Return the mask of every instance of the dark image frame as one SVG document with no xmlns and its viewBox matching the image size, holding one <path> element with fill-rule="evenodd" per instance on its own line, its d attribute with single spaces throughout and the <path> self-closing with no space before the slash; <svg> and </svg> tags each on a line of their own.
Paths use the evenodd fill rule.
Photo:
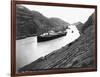
<svg viewBox="0 0 100 77">
<path fill-rule="evenodd" d="M 54 3 L 44 2 L 40 2 L 26 1 L 18 1 L 12 0 L 11 3 L 11 76 L 21 76 L 36 75 L 51 74 L 67 73 L 84 72 L 97 71 L 97 6 L 95 5 L 86 5 L 76 4 L 72 4 L 58 3 Z M 69 7 L 84 8 L 91 8 L 95 9 L 95 49 L 94 54 L 95 58 L 94 56 L 95 63 L 95 67 L 91 68 L 85 68 L 71 69 L 60 69 L 46 70 L 42 70 L 29 72 L 17 73 L 16 72 L 16 4 L 23 4 L 36 5 L 51 6 L 56 6 L 65 7 Z"/>
</svg>

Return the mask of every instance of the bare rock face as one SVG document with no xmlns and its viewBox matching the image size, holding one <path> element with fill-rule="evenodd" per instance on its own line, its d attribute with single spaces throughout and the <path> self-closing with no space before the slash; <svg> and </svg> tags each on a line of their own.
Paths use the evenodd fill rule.
<svg viewBox="0 0 100 77">
<path fill-rule="evenodd" d="M 49 54 L 44 57 L 42 57 L 28 65 L 25 66 L 19 70 L 19 72 L 28 71 L 40 70 L 47 69 L 63 68 L 72 68 L 70 69 L 77 68 L 84 68 L 93 67 L 91 68 L 95 67 L 94 58 L 94 54 L 93 54 L 95 49 L 94 36 L 95 38 L 94 31 L 94 22 L 93 15 L 95 14 L 91 15 L 87 21 L 82 28 L 82 29 L 84 33 L 85 34 L 83 34 L 78 38 L 80 39 L 78 39 L 70 44 L 71 45 L 67 45 L 58 50 L 55 51 Z"/>
</svg>

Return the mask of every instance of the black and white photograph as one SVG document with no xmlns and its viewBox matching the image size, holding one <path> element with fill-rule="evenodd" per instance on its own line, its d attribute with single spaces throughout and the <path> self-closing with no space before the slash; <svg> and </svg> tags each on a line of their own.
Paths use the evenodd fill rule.
<svg viewBox="0 0 100 77">
<path fill-rule="evenodd" d="M 71 69 L 90 68 L 96 68 L 95 59 L 95 44 L 96 46 L 95 39 L 95 24 L 96 24 L 95 20 L 96 16 L 95 9 L 93 8 L 76 7 L 72 7 L 50 6 L 41 5 L 23 4 L 16 4 L 16 73 L 30 72 L 35 71 L 43 70 L 62 69 Z"/>
</svg>

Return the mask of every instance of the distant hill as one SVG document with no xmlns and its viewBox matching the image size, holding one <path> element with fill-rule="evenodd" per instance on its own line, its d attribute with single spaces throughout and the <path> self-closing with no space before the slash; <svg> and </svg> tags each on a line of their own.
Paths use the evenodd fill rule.
<svg viewBox="0 0 100 77">
<path fill-rule="evenodd" d="M 90 16 L 89 17 L 85 23 L 84 24 L 80 22 L 77 22 L 73 24 L 76 25 L 80 32 L 81 31 L 83 34 L 85 30 L 86 29 L 91 26 L 94 25 L 95 21 L 94 18 L 95 20 L 94 15 L 95 17 L 95 13 L 94 13 Z"/>
<path fill-rule="evenodd" d="M 55 30 L 56 31 L 61 30 L 65 28 L 67 28 L 65 27 L 69 24 L 64 21 L 60 19 L 56 18 L 50 18 L 50 19 L 46 17 L 42 14 L 36 11 L 32 10 L 32 11 L 25 7 L 24 6 L 16 5 L 16 39 L 19 40 L 17 39 L 22 39 L 28 37 L 36 35 L 39 35 L 43 33 L 47 32 L 51 30 Z"/>
<path fill-rule="evenodd" d="M 84 24 L 81 22 L 77 22 L 72 24 L 75 25 L 78 29 L 81 34 L 82 31 L 81 30 Z"/>
<path fill-rule="evenodd" d="M 63 68 L 73 68 L 71 69 L 76 68 L 74 69 L 81 68 L 88 68 L 89 66 L 89 68 L 93 67 L 91 68 L 95 67 L 94 54 L 95 47 L 94 36 L 95 38 L 94 33 L 94 18 L 93 20 L 94 14 L 92 14 L 88 19 L 84 25 L 83 27 L 82 25 L 82 30 L 84 33 L 75 41 L 71 43 L 70 44 L 63 47 L 62 48 L 55 51 L 49 54 L 44 57 L 42 57 L 37 60 L 33 62 L 28 65 L 25 66 L 18 71 L 20 72 L 39 70 L 48 69 Z"/>
<path fill-rule="evenodd" d="M 50 18 L 49 20 L 54 26 L 53 30 L 56 31 L 60 31 L 61 30 L 62 31 L 66 29 L 67 29 L 70 24 L 59 18 Z"/>
</svg>

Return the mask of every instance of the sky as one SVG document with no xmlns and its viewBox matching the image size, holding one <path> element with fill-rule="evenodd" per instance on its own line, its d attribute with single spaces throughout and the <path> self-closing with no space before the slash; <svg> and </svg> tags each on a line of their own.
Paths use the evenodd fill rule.
<svg viewBox="0 0 100 77">
<path fill-rule="evenodd" d="M 60 18 L 65 21 L 71 24 L 74 23 L 79 22 L 79 21 L 83 23 L 85 23 L 90 15 L 95 11 L 94 9 L 90 8 L 80 8 L 66 7 L 52 6 L 48 6 L 38 5 L 34 5 L 20 4 L 21 5 L 27 7 L 28 9 L 37 11 L 41 13 L 45 16 L 49 18 L 54 17 Z"/>
</svg>

